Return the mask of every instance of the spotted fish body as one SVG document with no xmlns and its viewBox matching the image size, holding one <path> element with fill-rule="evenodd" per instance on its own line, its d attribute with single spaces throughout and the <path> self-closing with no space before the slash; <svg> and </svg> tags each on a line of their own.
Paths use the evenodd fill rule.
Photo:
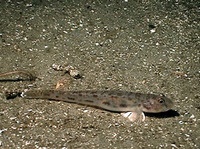
<svg viewBox="0 0 200 149">
<path fill-rule="evenodd" d="M 146 94 L 137 93 L 122 91 L 72 91 L 52 90 L 29 90 L 23 93 L 23 98 L 32 98 L 47 99 L 51 99 L 61 101 L 86 105 L 98 107 L 102 109 L 108 110 L 110 111 L 121 112 L 123 116 L 128 118 L 129 120 L 133 121 L 140 120 L 138 121 L 142 121 L 144 120 L 144 116 L 143 112 L 147 112 L 154 113 L 163 112 L 167 111 L 172 108 L 173 104 L 173 102 L 168 98 L 162 95 Z M 123 113 L 125 112 L 129 112 L 129 114 L 127 113 Z"/>
</svg>

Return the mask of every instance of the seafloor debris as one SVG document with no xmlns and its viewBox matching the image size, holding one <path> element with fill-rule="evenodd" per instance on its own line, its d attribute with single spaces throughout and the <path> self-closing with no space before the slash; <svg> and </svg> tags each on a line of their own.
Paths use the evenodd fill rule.
<svg viewBox="0 0 200 149">
<path fill-rule="evenodd" d="M 61 79 L 63 80 L 59 80 L 56 85 L 56 89 L 66 89 L 67 85 L 68 87 L 71 81 L 70 79 Z"/>
<path fill-rule="evenodd" d="M 0 74 L 0 78 L 1 78 L 14 75 L 18 75 L 21 76 L 15 79 L 3 79 L 3 81 L 35 81 L 37 77 L 31 73 L 27 71 L 23 70 L 25 71 L 16 71 L 8 72 Z"/>
<path fill-rule="evenodd" d="M 18 91 L 12 91 L 8 92 L 9 91 L 5 92 L 5 96 L 7 100 L 17 98 L 15 97 L 20 97 L 22 92 Z"/>
<path fill-rule="evenodd" d="M 71 76 L 76 79 L 82 78 L 80 74 L 79 75 L 79 71 L 74 68 L 75 67 L 68 65 L 70 66 L 65 66 L 53 64 L 51 66 L 54 70 L 59 71 L 64 71 L 64 72 L 69 74 Z"/>
<path fill-rule="evenodd" d="M 178 76 L 187 78 L 188 77 L 187 73 L 180 71 L 173 71 L 171 72 Z"/>
<path fill-rule="evenodd" d="M 150 32 L 152 33 L 156 32 L 156 26 L 155 26 L 151 24 L 150 23 L 149 28 Z"/>
</svg>

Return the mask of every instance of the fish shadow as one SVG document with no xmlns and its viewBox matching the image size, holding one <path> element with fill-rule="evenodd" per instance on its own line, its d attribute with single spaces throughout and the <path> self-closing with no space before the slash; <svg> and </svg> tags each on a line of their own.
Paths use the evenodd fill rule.
<svg viewBox="0 0 200 149">
<path fill-rule="evenodd" d="M 169 111 L 157 113 L 145 113 L 146 116 L 150 117 L 163 118 L 167 118 L 180 116 L 180 115 L 177 111 L 173 110 L 169 110 Z"/>
</svg>

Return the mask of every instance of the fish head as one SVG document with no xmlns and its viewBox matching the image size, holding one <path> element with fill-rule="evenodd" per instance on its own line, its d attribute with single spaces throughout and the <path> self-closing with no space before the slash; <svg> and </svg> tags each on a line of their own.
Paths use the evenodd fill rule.
<svg viewBox="0 0 200 149">
<path fill-rule="evenodd" d="M 145 101 L 144 101 L 142 105 L 143 109 L 143 112 L 154 113 L 165 112 L 169 110 L 173 107 L 174 104 L 172 100 L 168 98 L 161 94 L 162 95 L 158 95 L 148 94 Z"/>
</svg>

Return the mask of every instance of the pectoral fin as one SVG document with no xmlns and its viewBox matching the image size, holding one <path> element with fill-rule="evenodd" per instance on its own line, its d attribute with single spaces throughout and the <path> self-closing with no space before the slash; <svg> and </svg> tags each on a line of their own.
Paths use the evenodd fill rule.
<svg viewBox="0 0 200 149">
<path fill-rule="evenodd" d="M 143 122 L 145 120 L 145 116 L 143 112 L 128 112 L 124 113 L 121 113 L 122 116 L 129 119 L 130 121 L 135 122 Z"/>
</svg>

